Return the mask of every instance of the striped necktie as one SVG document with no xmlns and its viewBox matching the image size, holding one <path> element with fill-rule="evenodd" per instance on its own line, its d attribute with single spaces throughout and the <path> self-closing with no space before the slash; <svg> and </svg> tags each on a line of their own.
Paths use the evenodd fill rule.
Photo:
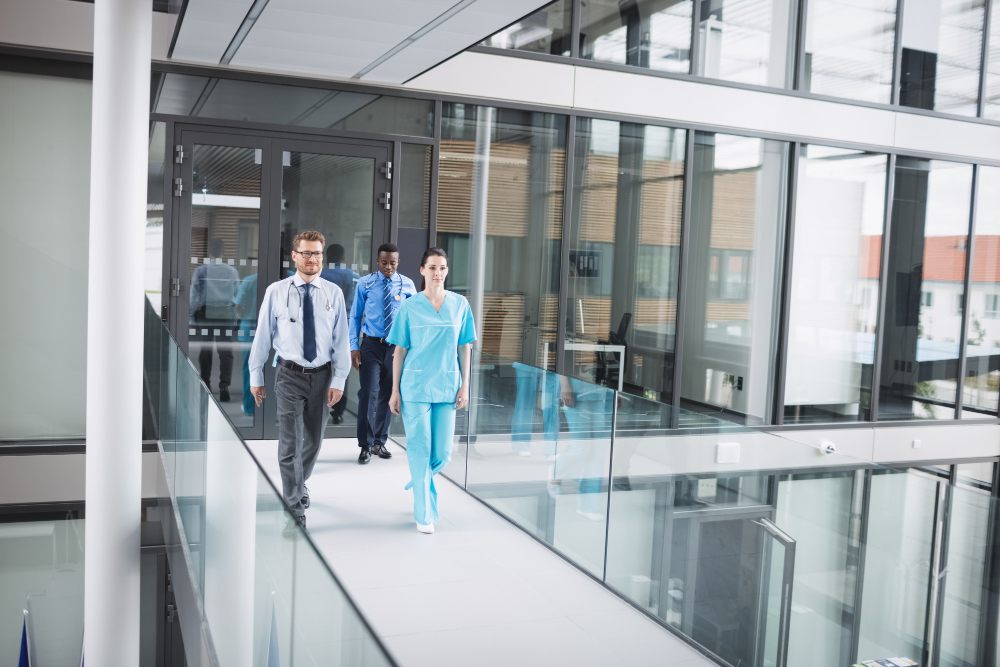
<svg viewBox="0 0 1000 667">
<path fill-rule="evenodd" d="M 384 336 L 388 337 L 390 332 L 393 320 L 392 301 L 392 282 L 391 278 L 385 278 L 383 282 L 383 299 L 384 319 L 385 327 Z"/>
</svg>

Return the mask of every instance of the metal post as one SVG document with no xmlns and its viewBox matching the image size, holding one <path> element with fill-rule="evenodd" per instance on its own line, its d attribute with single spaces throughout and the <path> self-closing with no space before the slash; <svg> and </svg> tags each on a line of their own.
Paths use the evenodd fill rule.
<svg viewBox="0 0 1000 667">
<path fill-rule="evenodd" d="M 890 154 L 888 159 L 884 208 L 884 224 L 881 251 L 881 259 L 876 336 L 870 394 L 870 421 L 877 421 L 884 332 L 888 278 L 889 247 L 891 240 L 891 226 L 893 207 L 896 160 L 895 154 Z"/>
<path fill-rule="evenodd" d="M 903 22 L 904 0 L 898 0 L 895 27 L 895 37 L 892 85 L 890 95 L 890 104 L 895 105 L 899 105 L 901 82 L 902 36 Z"/>
<path fill-rule="evenodd" d="M 494 108 L 485 106 L 477 106 L 475 150 L 473 170 L 472 214 L 471 212 L 468 267 L 469 287 L 468 295 L 477 331 L 477 341 L 474 345 L 475 349 L 480 349 L 482 340 L 485 287 L 485 266 L 489 188 L 489 168 Z"/>
<path fill-rule="evenodd" d="M 961 419 L 964 400 L 964 393 L 967 370 L 967 355 L 968 333 L 970 318 L 971 293 L 974 265 L 974 261 L 978 189 L 980 169 L 978 165 L 972 165 L 973 171 L 969 218 L 969 227 L 966 248 L 966 262 L 964 280 L 964 289 L 962 301 L 961 326 L 959 340 L 959 357 L 956 388 L 955 419 Z"/>
<path fill-rule="evenodd" d="M 434 119 L 434 143 L 432 147 L 431 175 L 428 232 L 428 247 L 438 246 L 437 233 L 437 221 L 440 162 L 441 143 L 442 133 L 441 129 L 442 123 L 443 103 L 439 100 L 435 101 Z"/>
<path fill-rule="evenodd" d="M 686 284 L 686 274 L 688 267 L 694 170 L 695 130 L 686 130 L 685 167 L 682 200 L 682 215 L 680 239 L 675 317 L 674 364 L 670 401 L 672 407 L 670 428 L 678 428 L 680 409 L 685 309 L 684 291 Z"/>
<path fill-rule="evenodd" d="M 582 0 L 573 0 L 572 5 L 571 24 L 570 37 L 571 41 L 570 50 L 570 57 L 575 58 L 580 58 L 580 33 Z"/>
<path fill-rule="evenodd" d="M 570 248 L 572 242 L 574 189 L 577 116 L 573 115 L 568 117 L 564 174 L 562 234 L 560 260 L 559 285 L 557 315 L 557 328 L 555 372 L 559 374 L 565 374 L 565 361 L 564 356 L 566 332 L 566 322 L 568 315 L 569 270 Z"/>
<path fill-rule="evenodd" d="M 808 0 L 800 0 L 798 8 L 798 14 L 796 24 L 796 48 L 795 57 L 793 63 L 794 71 L 792 84 L 793 90 L 802 90 L 803 83 L 805 76 L 805 54 L 807 31 L 807 26 Z"/>
<path fill-rule="evenodd" d="M 87 432 L 86 487 L 87 523 L 84 619 L 86 630 L 84 648 L 87 665 L 123 665 L 139 663 L 142 394 L 144 324 L 144 226 L 137 222 L 146 219 L 152 10 L 151 0 L 103 0 L 95 5 L 92 114 L 87 341 Z"/>
<path fill-rule="evenodd" d="M 782 286 L 778 337 L 777 364 L 775 370 L 775 384 L 772 423 L 782 425 L 784 416 L 784 391 L 786 375 L 787 357 L 790 321 L 789 322 L 792 287 L 792 275 L 794 255 L 794 232 L 796 215 L 797 189 L 800 162 L 799 157 L 803 144 L 795 142 L 790 145 L 791 152 L 789 164 L 784 265 L 782 273 Z"/>
<path fill-rule="evenodd" d="M 977 112 L 978 117 L 985 117 L 987 75 L 989 62 L 990 34 L 990 29 L 992 18 L 992 10 L 993 2 L 988 1 L 985 3 L 984 18 L 984 29 L 981 54 L 980 69 L 980 78 L 978 91 Z"/>
</svg>

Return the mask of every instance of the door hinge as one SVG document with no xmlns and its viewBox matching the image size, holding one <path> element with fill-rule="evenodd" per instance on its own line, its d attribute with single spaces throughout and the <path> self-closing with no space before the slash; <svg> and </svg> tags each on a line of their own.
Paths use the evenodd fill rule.
<svg viewBox="0 0 1000 667">
<path fill-rule="evenodd" d="M 178 197 L 182 196 L 184 190 L 183 183 L 181 178 L 175 178 L 174 181 L 175 188 L 174 191 L 174 196 Z"/>
<path fill-rule="evenodd" d="M 380 196 L 379 201 L 380 204 L 383 205 L 384 209 L 389 210 L 391 209 L 391 192 L 387 192 Z"/>
<path fill-rule="evenodd" d="M 166 622 L 171 623 L 173 622 L 175 609 L 174 605 L 168 603 L 166 610 Z"/>
<path fill-rule="evenodd" d="M 175 163 L 182 164 L 184 159 L 184 145 L 175 145 Z"/>
<path fill-rule="evenodd" d="M 175 297 L 180 296 L 181 287 L 180 278 L 173 278 L 171 285 L 171 296 Z"/>
<path fill-rule="evenodd" d="M 393 165 L 391 161 L 387 161 L 380 169 L 381 173 L 385 176 L 386 180 L 392 180 L 392 169 Z"/>
</svg>

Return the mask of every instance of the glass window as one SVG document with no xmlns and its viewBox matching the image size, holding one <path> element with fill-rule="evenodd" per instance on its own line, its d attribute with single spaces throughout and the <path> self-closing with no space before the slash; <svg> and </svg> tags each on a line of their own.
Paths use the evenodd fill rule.
<svg viewBox="0 0 1000 667">
<path fill-rule="evenodd" d="M 997 315 L 1000 310 L 1000 167 L 980 167 L 978 194 L 976 229 L 970 298 L 970 314 L 967 332 L 966 373 L 964 382 L 962 418 L 996 417 L 1000 392 L 1000 322 Z"/>
<path fill-rule="evenodd" d="M 616 388 L 622 387 L 641 394 L 647 389 L 666 402 L 671 401 L 674 360 L 678 262 L 682 208 L 686 130 L 591 119 L 579 119 L 575 147 L 575 166 L 567 312 L 566 373 Z"/>
<path fill-rule="evenodd" d="M 430 191 L 432 150 L 431 145 L 401 144 L 401 164 L 399 168 L 400 190 L 399 215 L 398 223 L 400 227 L 427 229 L 429 218 Z"/>
<path fill-rule="evenodd" d="M 972 177 L 972 165 L 903 157 L 898 157 L 896 167 L 886 290 L 886 301 L 878 409 L 878 420 L 953 419 L 956 395 L 961 317 L 954 307 L 956 296 L 963 292 Z M 930 306 L 922 305 L 921 294 L 929 291 L 936 294 Z"/>
<path fill-rule="evenodd" d="M 778 87 L 790 87 L 794 61 L 796 3 L 789 0 L 704 0 L 700 5 L 698 32 L 699 61 L 697 75 L 745 83 Z"/>
<path fill-rule="evenodd" d="M 726 412 L 752 423 L 769 423 L 771 414 L 777 307 L 785 213 L 788 143 L 712 133 L 697 132 L 695 144 L 689 261 L 685 291 L 684 343 L 681 388 L 682 406 L 697 411 Z"/>
<path fill-rule="evenodd" d="M 571 47 L 571 33 L 572 0 L 557 0 L 486 39 L 482 44 L 488 46 L 565 56 L 569 56 Z"/>
<path fill-rule="evenodd" d="M 813 145 L 803 146 L 800 154 L 792 268 L 784 405 L 784 423 L 863 421 L 870 420 L 871 385 L 877 324 L 879 276 L 888 156 Z M 933 294 L 924 291 L 921 298 L 929 303 Z"/>
<path fill-rule="evenodd" d="M 890 103 L 893 72 L 896 14 L 896 0 L 807 0 L 806 33 L 802 89 L 820 94 L 886 104 Z"/>
<path fill-rule="evenodd" d="M 991 14 L 989 42 L 989 51 L 986 64 L 987 69 L 986 78 L 986 85 L 984 105 L 984 117 L 996 120 L 1000 119 L 1000 19 L 996 15 L 998 6 L 994 5 Z"/>
<path fill-rule="evenodd" d="M 433 136 L 433 101 L 383 95 L 189 75 L 153 73 L 151 112 L 158 113 L 361 132 L 384 133 L 429 137 Z"/>
<path fill-rule="evenodd" d="M 980 64 L 984 26 L 985 0 L 930 0 L 922 2 L 904 3 L 902 35 L 902 55 L 899 103 L 904 106 L 975 116 L 977 112 Z"/>
<path fill-rule="evenodd" d="M 467 296 L 472 306 L 482 351 L 502 358 L 554 370 L 561 248 L 567 117 L 446 102 L 443 111 L 436 242 L 449 253 L 450 271 L 446 287 Z"/>
<path fill-rule="evenodd" d="M 581 7 L 581 58 L 630 65 L 677 73 L 689 73 L 690 67 L 692 0 L 637 0 L 626 2 L 615 0 L 583 0 Z"/>
</svg>

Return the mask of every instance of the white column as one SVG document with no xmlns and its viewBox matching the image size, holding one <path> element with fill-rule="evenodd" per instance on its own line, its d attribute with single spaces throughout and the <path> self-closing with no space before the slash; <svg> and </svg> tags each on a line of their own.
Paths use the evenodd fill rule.
<svg viewBox="0 0 1000 667">
<path fill-rule="evenodd" d="M 152 10 L 151 0 L 98 0 L 95 5 L 91 160 L 87 356 L 87 419 L 84 656 L 87 665 L 132 666 L 139 662 L 142 364 L 143 334 L 143 279 Z"/>
<path fill-rule="evenodd" d="M 477 110 L 475 157 L 473 176 L 473 202 L 470 231 L 468 277 L 469 285 L 468 296 L 477 333 L 476 349 L 482 348 L 486 260 L 487 222 L 488 214 L 490 151 L 493 121 L 493 108 L 480 106 Z"/>
</svg>

